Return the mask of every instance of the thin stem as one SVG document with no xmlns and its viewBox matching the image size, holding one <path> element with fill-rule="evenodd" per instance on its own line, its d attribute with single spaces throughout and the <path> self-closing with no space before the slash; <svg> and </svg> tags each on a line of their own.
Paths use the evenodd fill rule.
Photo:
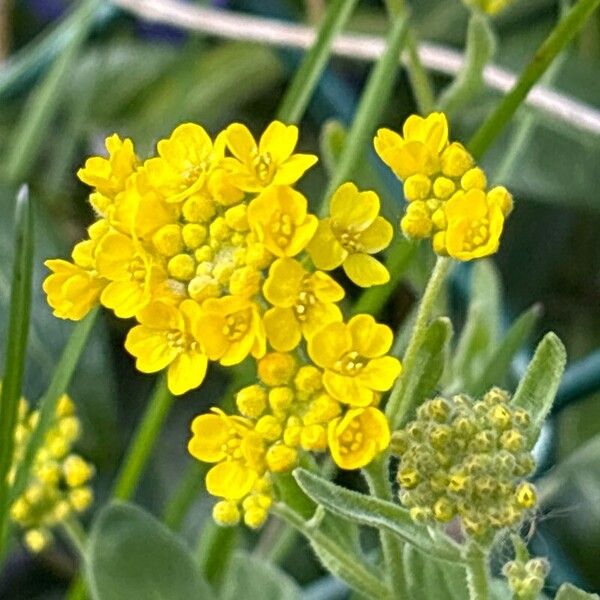
<svg viewBox="0 0 600 600">
<path fill-rule="evenodd" d="M 386 409 L 386 414 L 392 426 L 396 427 L 402 420 L 408 403 L 401 401 L 404 397 L 404 387 L 406 383 L 406 374 L 413 368 L 418 350 L 423 341 L 434 306 L 447 275 L 453 263 L 451 259 L 446 257 L 438 257 L 434 268 L 431 274 L 419 306 L 412 332 L 403 360 L 403 372 L 397 381 L 390 394 Z"/>
<path fill-rule="evenodd" d="M 125 500 L 130 498 L 134 492 L 156 442 L 163 424 L 173 403 L 174 398 L 167 388 L 165 376 L 161 376 L 159 380 L 141 421 L 131 442 L 116 479 L 113 489 L 112 497 Z"/>
<path fill-rule="evenodd" d="M 165 508 L 163 518 L 165 525 L 174 530 L 179 530 L 189 510 L 201 492 L 204 486 L 204 477 L 207 471 L 207 464 L 197 462 L 194 458 L 187 467 L 183 475 L 177 488 L 170 498 Z"/>
<path fill-rule="evenodd" d="M 435 106 L 435 97 L 432 84 L 429 75 L 422 62 L 419 54 L 417 38 L 413 28 L 409 28 L 407 32 L 406 44 L 407 58 L 407 70 L 413 92 L 419 113 L 426 115 L 433 111 Z M 385 0 L 386 8 L 391 17 L 396 17 L 407 14 L 408 9 L 406 0 Z"/>
<path fill-rule="evenodd" d="M 64 531 L 72 546 L 79 556 L 82 560 L 85 554 L 86 544 L 87 543 L 85 531 L 80 522 L 73 518 L 68 518 L 61 524 Z"/>
<path fill-rule="evenodd" d="M 543 75 L 556 57 L 566 46 L 583 26 L 587 20 L 600 4 L 600 0 L 580 0 L 555 27 L 538 49 L 529 64 L 521 74 L 511 91 L 506 95 L 489 118 L 483 124 L 475 134 L 468 145 L 470 151 L 476 158 L 480 158 L 507 125 L 516 111 L 525 100 L 530 91 Z"/>
<path fill-rule="evenodd" d="M 488 557 L 486 552 L 474 543 L 471 543 L 467 551 L 466 556 L 467 581 L 470 600 L 489 600 L 489 575 L 487 563 Z"/>
<path fill-rule="evenodd" d="M 403 561 L 403 544 L 397 536 L 382 528 L 379 533 L 385 562 L 385 569 L 390 587 L 399 598 L 408 597 Z M 388 462 L 389 456 L 386 454 L 372 462 L 369 466 L 362 470 L 372 496 L 389 501 L 394 500 L 388 474 Z"/>
<path fill-rule="evenodd" d="M 335 171 L 331 178 L 321 203 L 321 214 L 327 213 L 328 200 L 341 183 L 349 179 L 364 155 L 370 135 L 371 136 L 393 87 L 394 76 L 398 66 L 399 57 L 406 40 L 407 25 L 408 21 L 406 14 L 395 18 L 386 41 L 386 46 L 384 54 L 373 68 L 370 75 L 349 131 Z"/>
<path fill-rule="evenodd" d="M 305 521 L 303 517 L 291 508 L 283 503 L 276 503 L 271 511 L 303 534 L 311 543 L 321 548 L 339 564 L 343 567 L 346 574 L 351 572 L 358 589 L 370 591 L 372 597 L 381 600 L 390 599 L 390 593 L 387 587 L 381 583 L 377 576 L 373 573 L 354 555 L 349 554 L 328 535 L 317 527 L 311 526 L 310 522 Z M 348 581 L 349 585 L 353 583 Z"/>
<path fill-rule="evenodd" d="M 287 89 L 278 111 L 278 118 L 287 123 L 297 123 L 301 120 L 320 77 L 324 70 L 330 55 L 333 41 L 337 35 L 343 28 L 354 10 L 357 0 L 333 0 L 330 4 L 316 35 L 315 42 L 305 56 L 291 83 Z"/>
<path fill-rule="evenodd" d="M 237 544 L 239 533 L 239 528 L 235 527 L 223 527 L 216 524 L 210 516 L 204 524 L 202 531 L 197 544 L 196 553 L 198 563 L 208 582 L 214 587 L 219 588 L 227 572 L 231 558 Z"/>
</svg>

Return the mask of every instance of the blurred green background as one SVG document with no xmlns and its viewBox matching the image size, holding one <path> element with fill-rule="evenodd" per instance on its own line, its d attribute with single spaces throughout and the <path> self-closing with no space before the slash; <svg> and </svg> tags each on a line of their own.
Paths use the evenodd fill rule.
<svg viewBox="0 0 600 600">
<path fill-rule="evenodd" d="M 0 153 L 0 333 L 5 333 L 10 285 L 13 198 L 17 184 L 28 181 L 36 211 L 36 265 L 26 395 L 35 402 L 44 390 L 72 326 L 53 318 L 41 291 L 44 258 L 65 256 L 93 219 L 84 188 L 74 174 L 88 155 L 103 152 L 103 139 L 114 132 L 134 138 L 140 157 L 148 156 L 156 142 L 182 121 L 197 121 L 214 134 L 231 121 L 244 121 L 257 133 L 271 120 L 301 53 L 186 33 L 173 28 L 145 23 L 103 1 L 92 6 L 89 31 L 62 65 L 52 60 L 72 33 L 63 20 L 77 4 L 81 13 L 83 3 L 63 0 L 16 0 L 5 3 L 0 25 Z M 600 139 L 522 108 L 513 124 L 483 160 L 492 180 L 502 164 L 515 127 L 533 114 L 533 123 L 516 162 L 504 170 L 502 182 L 514 192 L 516 206 L 496 262 L 502 277 L 505 325 L 526 308 L 539 301 L 544 310 L 531 344 L 545 331 L 554 329 L 567 345 L 570 368 L 540 453 L 543 463 L 539 478 L 543 507 L 528 533 L 534 552 L 550 556 L 553 565 L 549 593 L 565 578 L 591 591 L 600 591 L 597 550 L 600 546 L 600 198 Z M 98 466 L 96 507 L 100 505 L 153 384 L 152 378 L 137 373 L 122 344 L 127 325 L 105 313 L 96 327 L 71 389 L 85 427 L 79 450 Z M 135 499 L 159 515 L 192 459 L 185 452 L 190 418 L 219 400 L 228 384 L 226 373 L 213 366 L 205 386 L 177 402 Z M 301 126 L 300 148 L 318 152 L 323 127 L 330 118 L 349 124 L 370 64 L 350 59 L 332 59 Z M 529 62 L 532 52 L 556 22 L 560 4 L 554 0 L 521 0 L 493 22 L 498 40 L 494 63 L 517 72 Z M 22 550 L 13 552 L 0 579 L 0 599 L 61 598 L 73 571 L 73 556 L 59 543 L 52 552 L 33 559 Z M 597 13 L 552 74 L 552 86 L 600 109 L 600 17 Z M 420 39 L 463 48 L 469 13 L 458 0 L 415 0 L 411 5 Z M 211 3 L 223 9 L 306 23 L 314 22 L 327 3 L 320 0 L 236 0 Z M 400 326 L 418 295 L 431 262 L 429 250 L 419 247 L 384 311 L 384 317 L 394 328 Z M 401 186 L 370 155 L 354 178 L 359 185 L 375 188 L 382 195 L 386 214 L 396 222 L 403 209 Z M 460 109 L 452 120 L 453 136 L 465 140 L 499 100 L 497 92 L 486 90 Z M 381 122 L 396 129 L 416 108 L 405 71 L 399 69 L 391 99 Z M 387 31 L 388 20 L 381 2 L 362 0 L 349 24 L 349 31 L 377 34 Z M 450 306 L 456 324 L 464 320 L 468 301 L 469 266 L 461 266 L 453 275 Z M 313 581 L 320 572 L 303 543 L 286 558 L 285 565 L 301 582 Z M 212 503 L 200 492 L 183 531 L 195 540 Z M 303 191 L 317 202 L 327 175 L 323 162 L 301 182 Z M 435 75 L 436 91 L 442 91 L 450 79 Z M 515 377 L 526 360 L 525 353 L 514 364 Z M 250 545 L 253 536 L 240 531 Z"/>
</svg>

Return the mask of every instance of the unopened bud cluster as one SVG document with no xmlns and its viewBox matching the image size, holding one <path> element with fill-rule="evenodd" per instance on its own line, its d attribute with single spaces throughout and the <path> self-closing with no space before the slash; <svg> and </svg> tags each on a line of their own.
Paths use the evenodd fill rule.
<svg viewBox="0 0 600 600">
<path fill-rule="evenodd" d="M 413 519 L 418 522 L 445 523 L 456 517 L 460 518 L 465 534 L 481 539 L 489 537 L 495 530 L 516 525 L 522 518 L 524 511 L 533 507 L 536 501 L 534 486 L 522 480 L 534 469 L 534 460 L 529 451 L 532 443 L 534 430 L 527 411 L 509 406 L 509 394 L 494 387 L 477 402 L 465 395 L 457 395 L 449 399 L 438 397 L 423 404 L 417 411 L 417 418 L 392 436 L 392 450 L 401 457 L 397 480 L 400 485 L 400 500 L 408 508 Z"/>
<path fill-rule="evenodd" d="M 542 558 L 536 558 L 525 562 L 517 560 L 507 563 L 503 568 L 503 574 L 507 578 L 509 585 L 515 596 L 519 600 L 533 600 L 538 597 L 543 588 L 545 580 L 550 568 L 548 561 Z"/>
<path fill-rule="evenodd" d="M 72 453 L 72 448 L 79 435 L 81 427 L 75 412 L 74 404 L 68 396 L 64 395 L 58 401 L 52 424 L 40 448 L 35 456 L 27 484 L 23 492 L 11 505 L 10 514 L 12 520 L 25 530 L 24 541 L 27 547 L 33 552 L 40 552 L 52 539 L 51 528 L 64 521 L 73 514 L 85 511 L 92 503 L 93 493 L 88 484 L 94 472 L 93 467 L 77 454 Z M 16 471 L 23 458 L 31 435 L 39 420 L 39 412 L 30 409 L 26 400 L 21 398 L 19 409 L 18 422 L 15 432 L 15 447 L 13 463 L 9 476 L 9 482 L 13 484 Z"/>
</svg>

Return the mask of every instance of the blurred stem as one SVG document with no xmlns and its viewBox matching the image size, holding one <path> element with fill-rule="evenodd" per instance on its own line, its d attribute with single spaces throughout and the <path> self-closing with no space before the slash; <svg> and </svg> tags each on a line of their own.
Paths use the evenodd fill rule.
<svg viewBox="0 0 600 600">
<path fill-rule="evenodd" d="M 192 459 L 192 461 L 187 465 L 186 470 L 178 486 L 166 506 L 164 511 L 163 520 L 168 527 L 175 531 L 180 530 L 182 524 L 189 510 L 204 488 L 204 477 L 207 471 L 207 465 L 203 463 L 199 463 L 196 459 Z"/>
<path fill-rule="evenodd" d="M 321 202 L 321 217 L 328 212 L 328 200 L 339 185 L 351 177 L 356 167 L 363 158 L 368 140 L 377 124 L 382 111 L 392 91 L 400 54 L 406 40 L 406 36 L 408 19 L 406 13 L 394 19 L 386 41 L 385 51 L 371 72 L 348 134 L 335 171 L 331 177 L 329 184 Z"/>
<path fill-rule="evenodd" d="M 386 408 L 386 414 L 393 430 L 401 422 L 407 406 L 401 406 L 401 399 L 404 395 L 404 387 L 406 383 L 406 373 L 409 373 L 414 366 L 418 351 L 423 341 L 434 306 L 447 275 L 453 263 L 451 258 L 438 256 L 434 267 L 420 302 L 412 332 L 402 362 L 403 370 L 391 391 Z"/>
<path fill-rule="evenodd" d="M 435 106 L 435 97 L 432 84 L 428 73 L 421 62 L 418 51 L 418 42 L 413 28 L 408 29 L 406 39 L 406 50 L 408 55 L 407 70 L 419 113 L 426 115 L 433 111 Z M 408 12 L 408 8 L 406 0 L 384 0 L 388 12 L 391 17 L 395 18 L 403 15 L 406 16 Z"/>
<path fill-rule="evenodd" d="M 61 523 L 62 527 L 72 546 L 77 553 L 80 559 L 83 559 L 85 554 L 86 542 L 86 534 L 80 522 L 74 518 L 70 517 Z"/>
<path fill-rule="evenodd" d="M 136 431 L 123 460 L 113 488 L 112 497 L 117 499 L 126 500 L 132 497 L 153 449 L 158 439 L 160 432 L 172 405 L 174 398 L 167 388 L 166 376 L 162 375 L 159 379 L 140 423 Z"/>
<path fill-rule="evenodd" d="M 330 55 L 332 43 L 335 37 L 344 28 L 358 0 L 332 0 L 317 32 L 315 41 L 304 57 L 302 62 L 286 92 L 282 101 L 277 115 L 280 120 L 287 123 L 297 123 L 301 120 L 320 77 L 324 70 Z"/>
<path fill-rule="evenodd" d="M 43 140 L 60 104 L 60 100 L 68 78 L 72 73 L 73 64 L 80 55 L 81 47 L 93 23 L 95 14 L 99 4 L 99 0 L 88 0 L 81 3 L 76 10 L 78 17 L 77 28 L 68 44 L 45 78 L 33 92 L 21 113 L 21 117 L 15 128 L 15 133 L 8 150 L 5 169 L 7 179 L 15 185 L 27 179 L 40 151 Z"/>
<path fill-rule="evenodd" d="M 489 575 L 487 563 L 488 557 L 487 552 L 482 549 L 475 543 L 471 542 L 466 553 L 466 559 L 467 581 L 470 600 L 489 600 L 490 596 L 489 591 Z"/>
<path fill-rule="evenodd" d="M 218 588 L 222 582 L 227 571 L 231 557 L 237 545 L 239 528 L 235 527 L 223 527 L 216 524 L 210 516 L 205 522 L 199 540 L 196 553 L 200 567 L 204 575 L 210 584 Z"/>
<path fill-rule="evenodd" d="M 500 102 L 496 109 L 477 131 L 468 144 L 468 148 L 475 158 L 480 158 L 507 125 L 534 85 L 538 82 L 557 56 L 573 38 L 600 4 L 600 0 L 579 0 L 559 22 L 537 50 L 529 64 L 521 74 L 512 89 Z"/>
<path fill-rule="evenodd" d="M 12 501 L 11 495 L 13 482 L 8 479 L 13 463 L 14 443 L 27 351 L 27 344 L 30 320 L 33 255 L 33 219 L 27 186 L 22 186 L 17 195 L 15 211 L 15 250 L 12 274 L 8 330 L 6 341 L 3 379 L 0 394 L 0 564 L 4 556 L 9 539 L 9 514 Z"/>
<path fill-rule="evenodd" d="M 403 561 L 403 544 L 396 535 L 381 528 L 379 532 L 385 565 L 385 571 L 387 575 L 390 589 L 400 598 L 408 597 Z M 385 454 L 376 459 L 362 471 L 367 482 L 372 496 L 392 502 L 393 496 L 389 480 L 388 465 L 389 456 Z"/>
</svg>

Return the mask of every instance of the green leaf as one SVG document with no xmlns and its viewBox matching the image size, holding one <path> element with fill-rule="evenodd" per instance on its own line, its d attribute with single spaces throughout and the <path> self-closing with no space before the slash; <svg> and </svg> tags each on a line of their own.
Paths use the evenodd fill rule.
<svg viewBox="0 0 600 600">
<path fill-rule="evenodd" d="M 230 569 L 220 596 L 220 600 L 238 600 L 242 597 L 246 600 L 301 600 L 301 591 L 296 582 L 285 573 L 270 563 L 245 552 L 238 552 L 233 555 Z"/>
<path fill-rule="evenodd" d="M 213 520 L 212 516 L 208 516 L 204 521 L 202 531 L 198 542 L 196 554 L 198 562 L 204 575 L 209 583 L 218 589 L 221 585 L 223 580 L 226 576 L 229 569 L 231 559 L 241 534 L 240 528 L 234 527 L 221 527 Z"/>
<path fill-rule="evenodd" d="M 495 385 L 500 385 L 504 382 L 514 356 L 520 350 L 532 333 L 541 315 L 541 305 L 534 305 L 519 316 L 510 327 L 500 344 L 495 348 L 483 367 L 481 374 L 473 383 L 469 385 L 466 391 L 477 397 Z"/>
<path fill-rule="evenodd" d="M 392 390 L 388 402 L 396 401 L 393 397 L 399 393 L 398 404 L 398 413 L 404 418 L 400 425 L 410 419 L 415 409 L 426 399 L 430 396 L 435 389 L 444 371 L 449 343 L 452 333 L 452 325 L 448 317 L 441 317 L 434 320 L 428 327 L 421 345 L 417 351 L 413 366 Z"/>
<path fill-rule="evenodd" d="M 10 491 L 8 476 L 13 461 L 14 433 L 17 421 L 19 400 L 21 396 L 26 357 L 30 317 L 33 258 L 33 223 L 28 186 L 22 186 L 17 195 L 15 213 L 15 252 L 13 265 L 8 332 L 6 344 L 3 378 L 0 395 L 0 470 L 0 558 L 3 553 L 8 524 L 8 513 L 10 505 Z"/>
<path fill-rule="evenodd" d="M 297 123 L 301 120 L 320 77 L 324 70 L 331 52 L 331 48 L 334 38 L 344 27 L 357 4 L 357 0 L 332 0 L 328 6 L 327 11 L 317 32 L 315 40 L 304 56 L 303 60 L 285 94 L 278 112 L 278 118 L 287 123 Z"/>
<path fill-rule="evenodd" d="M 418 550 L 413 546 L 407 545 L 404 549 L 403 559 L 408 586 L 408 592 L 411 600 L 430 600 L 434 598 L 443 598 L 447 600 L 468 600 L 468 594 L 465 570 L 463 566 L 438 561 Z"/>
<path fill-rule="evenodd" d="M 550 410 L 560 383 L 561 378 L 566 364 L 566 351 L 561 341 L 554 333 L 550 332 L 543 339 L 538 346 L 525 374 L 513 396 L 512 403 L 516 406 L 523 408 L 529 412 L 535 424 L 540 425 Z"/>
<path fill-rule="evenodd" d="M 100 512 L 91 530 L 86 559 L 86 574 L 91 592 L 94 600 L 130 600 L 134 598 L 144 598 L 156 600 L 211 600 L 216 596 L 201 574 L 190 552 L 178 538 L 156 519 L 140 508 L 127 503 L 113 502 Z"/>
<path fill-rule="evenodd" d="M 483 71 L 486 65 L 494 55 L 496 43 L 495 36 L 489 25 L 489 19 L 482 15 L 474 12 L 469 22 L 466 45 L 465 63 L 453 82 L 442 94 L 438 103 L 439 109 L 450 117 L 459 109 L 469 103 L 484 88 Z"/>
<path fill-rule="evenodd" d="M 462 562 L 460 547 L 449 539 L 441 535 L 433 537 L 426 527 L 415 523 L 411 518 L 407 510 L 393 503 L 346 489 L 331 483 L 303 469 L 296 469 L 293 474 L 300 486 L 307 494 L 326 509 L 351 521 L 379 529 L 384 529 L 393 532 L 404 541 L 413 545 L 432 557 L 451 562 Z"/>
<path fill-rule="evenodd" d="M 501 297 L 499 276 L 492 262 L 488 260 L 475 262 L 472 273 L 470 302 L 466 320 L 456 347 L 452 368 L 453 382 L 449 387 L 453 390 L 463 390 L 469 387 L 472 381 L 477 378 L 499 337 L 500 325 L 500 311 Z"/>
<path fill-rule="evenodd" d="M 564 583 L 559 589 L 555 597 L 555 600 L 596 600 L 600 597 L 596 594 L 588 593 L 568 583 Z"/>
</svg>

